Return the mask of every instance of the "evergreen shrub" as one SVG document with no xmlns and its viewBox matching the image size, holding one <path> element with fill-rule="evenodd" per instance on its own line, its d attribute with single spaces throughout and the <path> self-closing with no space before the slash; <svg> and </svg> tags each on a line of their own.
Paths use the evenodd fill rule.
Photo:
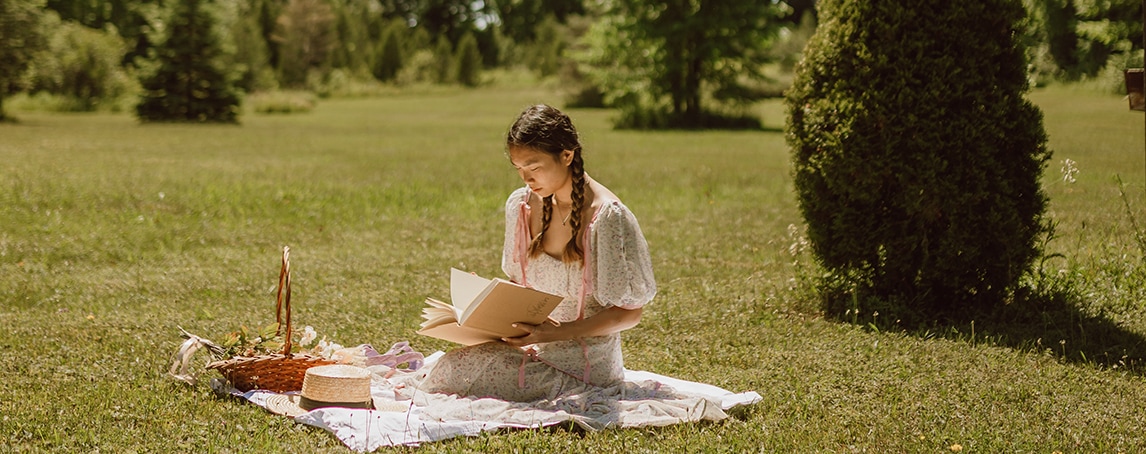
<svg viewBox="0 0 1146 454">
<path fill-rule="evenodd" d="M 1040 111 L 1024 97 L 1029 84 L 1017 28 L 1025 15 L 1018 0 L 883 2 L 864 0 L 826 0 L 820 4 L 821 22 L 798 67 L 795 81 L 787 93 L 787 139 L 792 151 L 794 182 L 813 253 L 826 272 L 820 288 L 826 313 L 840 317 L 852 311 L 908 324 L 969 315 L 1013 301 L 1025 273 L 1032 268 L 1049 228 L 1044 215 L 1048 199 L 1038 183 L 1049 156 Z"/>
<path fill-rule="evenodd" d="M 374 77 L 381 81 L 391 81 L 395 79 L 403 67 L 403 30 L 406 26 L 402 23 L 398 22 L 386 27 L 383 32 L 378 48 L 375 66 L 373 73 Z"/>
<path fill-rule="evenodd" d="M 481 80 L 482 58 L 476 39 L 472 33 L 465 33 L 459 42 L 456 52 L 456 62 L 454 66 L 456 69 L 456 79 L 458 83 L 468 87 L 475 87 L 479 85 Z"/>
<path fill-rule="evenodd" d="M 240 104 L 239 94 L 232 77 L 221 65 L 222 51 L 219 36 L 216 30 L 216 18 L 211 10 L 210 0 L 185 0 L 175 4 L 167 23 L 163 41 L 156 48 L 154 72 L 142 80 L 143 95 L 136 107 L 137 118 L 145 122 L 207 122 L 236 123 Z"/>
</svg>

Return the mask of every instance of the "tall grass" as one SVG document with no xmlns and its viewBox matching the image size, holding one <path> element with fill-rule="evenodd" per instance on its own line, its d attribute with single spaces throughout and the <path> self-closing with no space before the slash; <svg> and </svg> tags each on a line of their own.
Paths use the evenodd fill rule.
<svg viewBox="0 0 1146 454">
<path fill-rule="evenodd" d="M 503 155 L 502 136 L 511 119 L 530 102 L 559 102 L 548 89 L 493 89 L 322 101 L 311 113 L 282 116 L 245 115 L 241 126 L 141 125 L 125 114 L 63 115 L 19 111 L 20 124 L 0 126 L 0 327 L 0 445 L 12 451 L 215 452 L 345 452 L 334 437 L 234 400 L 217 398 L 203 385 L 188 389 L 164 376 L 182 328 L 209 337 L 271 321 L 280 246 L 292 246 L 296 321 L 339 343 L 386 345 L 404 339 L 426 353 L 451 346 L 414 334 L 424 297 L 447 293 L 449 266 L 498 275 L 504 199 L 520 182 Z M 1145 202 L 1142 119 L 1116 98 L 1057 88 L 1031 95 L 1043 108 L 1055 158 L 1044 180 L 1058 228 L 1044 272 L 1076 293 L 1079 316 L 1102 317 L 1116 336 L 1086 333 L 1042 339 L 1025 333 L 1022 342 L 1006 342 L 1007 331 L 951 326 L 929 333 L 882 332 L 820 319 L 803 283 L 816 273 L 805 254 L 792 255 L 800 222 L 791 187 L 780 105 L 761 103 L 765 132 L 643 132 L 610 130 L 610 111 L 570 110 L 584 137 L 587 172 L 616 192 L 637 215 L 653 253 L 660 292 L 638 327 L 625 333 L 626 366 L 758 393 L 765 399 L 724 422 L 590 433 L 572 430 L 514 431 L 425 445 L 426 451 L 688 452 L 695 451 L 947 452 L 956 445 L 969 452 L 1134 452 L 1146 446 L 1138 405 L 1146 396 L 1141 370 L 1108 361 L 1079 359 L 1080 352 L 1146 335 L 1143 264 L 1114 176 L 1123 179 L 1131 212 L 1142 213 Z M 1063 182 L 1057 166 L 1066 157 L 1078 163 L 1075 183 Z"/>
</svg>

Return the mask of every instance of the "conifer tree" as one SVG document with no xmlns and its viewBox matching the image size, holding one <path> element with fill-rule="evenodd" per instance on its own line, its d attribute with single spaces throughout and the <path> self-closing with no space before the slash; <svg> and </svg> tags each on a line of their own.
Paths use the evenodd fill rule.
<svg viewBox="0 0 1146 454">
<path fill-rule="evenodd" d="M 460 40 L 456 53 L 456 59 L 457 81 L 463 85 L 469 87 L 476 87 L 480 82 L 480 76 L 482 61 L 482 57 L 476 39 L 472 33 L 466 33 Z"/>
<path fill-rule="evenodd" d="M 143 94 L 136 108 L 137 117 L 143 122 L 209 122 L 236 123 L 240 104 L 239 94 L 231 77 L 222 65 L 222 49 L 210 0 L 183 0 L 174 2 L 161 43 L 156 46 L 154 58 L 156 65 L 154 72 L 142 80 Z"/>
<path fill-rule="evenodd" d="M 991 311 L 1011 301 L 1037 258 L 1048 227 L 1044 216 L 1047 200 L 1039 181 L 1050 154 L 1040 112 L 1025 96 L 1028 84 L 1024 51 L 1018 40 L 1025 12 L 1019 0 L 880 2 L 865 0 L 826 0 L 820 3 L 821 24 L 807 47 L 786 101 L 789 115 L 787 137 L 793 153 L 794 182 L 814 255 L 827 270 L 825 311 L 839 317 L 851 310 L 909 324 Z"/>
<path fill-rule="evenodd" d="M 434 68 L 435 72 L 434 76 L 437 83 L 444 84 L 452 83 L 455 79 L 454 62 L 454 56 L 451 45 L 445 36 L 439 36 L 434 51 L 435 66 Z"/>
<path fill-rule="evenodd" d="M 403 30 L 398 27 L 406 27 L 402 23 L 393 23 L 386 27 L 382 35 L 375 66 L 374 75 L 378 80 L 385 81 L 392 81 L 403 67 Z"/>
</svg>

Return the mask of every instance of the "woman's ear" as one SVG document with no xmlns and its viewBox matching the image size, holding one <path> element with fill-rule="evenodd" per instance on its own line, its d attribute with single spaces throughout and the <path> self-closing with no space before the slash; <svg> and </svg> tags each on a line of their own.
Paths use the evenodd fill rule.
<svg viewBox="0 0 1146 454">
<path fill-rule="evenodd" d="M 574 152 L 571 150 L 563 150 L 561 155 L 561 159 L 562 165 L 567 167 L 570 166 L 573 159 Z"/>
</svg>

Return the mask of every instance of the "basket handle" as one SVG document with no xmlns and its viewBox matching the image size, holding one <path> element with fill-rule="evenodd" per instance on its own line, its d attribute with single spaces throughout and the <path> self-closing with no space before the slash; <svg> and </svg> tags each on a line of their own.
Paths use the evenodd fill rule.
<svg viewBox="0 0 1146 454">
<path fill-rule="evenodd" d="M 278 328 L 276 330 L 276 336 L 282 333 L 283 327 L 283 308 L 285 302 L 285 334 L 282 354 L 286 355 L 290 354 L 292 344 L 291 337 L 292 333 L 291 320 L 291 307 L 290 303 L 291 295 L 291 286 L 289 258 L 289 247 L 283 246 L 282 264 L 278 286 L 276 302 L 276 320 Z"/>
</svg>

